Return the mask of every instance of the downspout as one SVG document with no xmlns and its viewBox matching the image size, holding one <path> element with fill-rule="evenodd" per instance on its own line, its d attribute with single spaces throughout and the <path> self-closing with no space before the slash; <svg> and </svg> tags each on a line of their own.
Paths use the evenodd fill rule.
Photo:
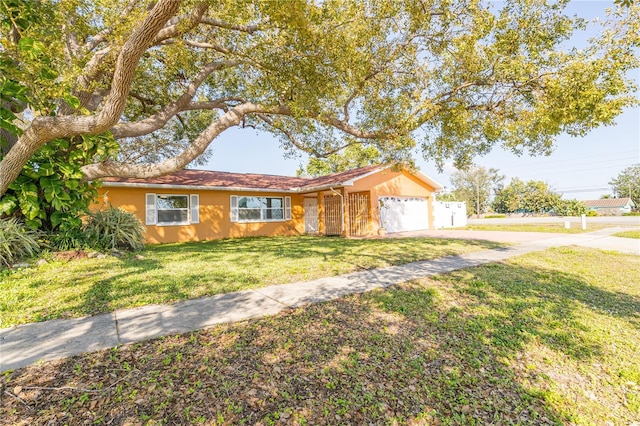
<svg viewBox="0 0 640 426">
<path fill-rule="evenodd" d="M 333 187 L 329 187 L 330 191 L 337 195 L 341 198 L 341 235 L 345 234 L 344 233 L 344 223 L 345 215 L 344 196 L 340 193 L 334 190 Z"/>
</svg>

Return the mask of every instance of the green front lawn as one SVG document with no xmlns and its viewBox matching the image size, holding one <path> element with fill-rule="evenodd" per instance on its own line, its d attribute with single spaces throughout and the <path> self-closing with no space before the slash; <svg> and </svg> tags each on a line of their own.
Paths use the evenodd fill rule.
<svg viewBox="0 0 640 426">
<path fill-rule="evenodd" d="M 599 224 L 587 224 L 587 230 L 582 230 L 580 223 L 571 223 L 571 228 L 568 229 L 564 228 L 564 223 L 549 223 L 547 224 L 494 224 L 470 225 L 459 228 L 453 228 L 451 229 L 468 230 L 491 231 L 526 232 L 560 233 L 577 233 L 590 232 L 611 227 L 613 225 Z"/>
<path fill-rule="evenodd" d="M 206 242 L 149 246 L 141 254 L 142 260 L 130 254 L 123 258 L 85 259 L 65 263 L 58 261 L 36 268 L 30 268 L 18 271 L 4 271 L 0 277 L 0 328 L 23 323 L 90 315 L 143 305 L 165 303 L 275 284 L 286 283 L 342 274 L 355 271 L 400 264 L 495 247 L 500 244 L 487 242 L 416 238 L 361 240 L 320 237 L 274 237 L 218 240 Z"/>
<path fill-rule="evenodd" d="M 636 231 L 635 230 L 631 231 L 625 231 L 613 234 L 611 235 L 617 237 L 629 238 L 640 239 L 640 230 Z"/>
<path fill-rule="evenodd" d="M 637 256 L 581 248 L 560 248 L 530 254 L 498 264 L 492 264 L 286 312 L 278 315 L 103 351 L 5 373 L 0 382 L 4 394 L 0 406 L 7 424 L 79 423 L 252 425 L 304 424 L 446 425 L 523 424 L 628 425 L 640 420 L 640 264 Z"/>
</svg>

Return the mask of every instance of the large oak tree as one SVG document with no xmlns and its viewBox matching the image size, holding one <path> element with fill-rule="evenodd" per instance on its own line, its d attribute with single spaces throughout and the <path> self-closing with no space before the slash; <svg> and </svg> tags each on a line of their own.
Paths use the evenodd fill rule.
<svg viewBox="0 0 640 426">
<path fill-rule="evenodd" d="M 571 34 L 587 25 L 581 19 L 564 14 L 565 1 L 508 0 L 499 8 L 495 3 L 471 0 L 326 0 L 322 1 L 188 0 L 5 0 L 0 7 L 0 62 L 3 93 L 0 105 L 0 127 L 4 127 L 0 168 L 0 196 L 39 149 L 53 141 L 100 134 L 118 141 L 120 154 L 107 158 L 100 154 L 81 168 L 86 181 L 110 176 L 151 177 L 179 170 L 202 154 L 219 135 L 234 126 L 250 126 L 280 135 L 287 150 L 302 150 L 317 156 L 329 155 L 350 144 L 364 142 L 378 148 L 386 160 L 394 161 L 416 145 L 423 147 L 424 154 L 439 161 L 452 157 L 459 167 L 497 144 L 515 152 L 548 153 L 560 132 L 580 136 L 598 126 L 611 124 L 624 108 L 635 103 L 629 71 L 638 66 L 639 25 L 638 4 L 613 11 L 603 25 L 602 34 L 580 49 L 567 47 Z"/>
</svg>

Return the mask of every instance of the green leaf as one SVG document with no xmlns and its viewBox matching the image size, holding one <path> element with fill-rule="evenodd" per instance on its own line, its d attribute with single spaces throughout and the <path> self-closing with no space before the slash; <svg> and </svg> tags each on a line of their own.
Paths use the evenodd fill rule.
<svg viewBox="0 0 640 426">
<path fill-rule="evenodd" d="M 78 180 L 74 179 L 72 179 L 64 181 L 64 186 L 69 189 L 73 190 L 77 190 L 79 187 L 80 183 Z"/>
<path fill-rule="evenodd" d="M 0 86 L 0 99 L 4 100 L 9 101 L 17 100 L 26 101 L 24 94 L 27 90 L 26 87 L 12 80 L 5 79 Z"/>
<path fill-rule="evenodd" d="M 12 134 L 18 136 L 22 135 L 22 130 L 18 127 L 12 124 L 11 121 L 5 120 L 4 118 L 0 118 L 0 127 L 3 128 Z"/>
<path fill-rule="evenodd" d="M 89 138 L 83 136 L 83 141 L 81 145 L 82 149 L 86 151 L 88 151 L 94 147 L 94 142 Z"/>
<path fill-rule="evenodd" d="M 46 177 L 41 177 L 39 181 L 40 185 L 43 190 L 46 201 L 50 203 L 57 195 L 57 189 L 53 182 L 50 178 Z"/>
<path fill-rule="evenodd" d="M 12 213 L 18 205 L 15 197 L 11 195 L 6 195 L 0 199 L 0 216 L 3 215 L 8 215 Z"/>
<path fill-rule="evenodd" d="M 59 168 L 61 173 L 66 176 L 68 176 L 74 173 L 75 172 L 75 168 L 71 165 L 67 164 L 61 164 Z"/>
<path fill-rule="evenodd" d="M 30 198 L 24 198 L 20 200 L 20 209 L 23 214 L 27 220 L 33 220 L 37 218 L 40 212 L 39 200 Z"/>
<path fill-rule="evenodd" d="M 58 211 L 51 213 L 50 219 L 52 227 L 53 228 L 55 228 L 63 221 L 65 214 Z"/>
<path fill-rule="evenodd" d="M 68 140 L 64 139 L 56 139 L 52 141 L 49 144 L 57 149 L 68 149 L 70 145 Z"/>
<path fill-rule="evenodd" d="M 46 48 L 43 43 L 32 38 L 27 36 L 23 36 L 18 43 L 18 47 L 20 51 L 33 58 L 40 54 L 44 52 Z"/>
<path fill-rule="evenodd" d="M 55 173 L 54 169 L 54 165 L 50 163 L 41 163 L 43 164 L 39 164 L 38 174 L 41 176 L 50 176 L 54 174 Z"/>
<path fill-rule="evenodd" d="M 37 191 L 38 191 L 36 184 L 32 182 L 31 182 L 24 184 L 21 189 L 22 194 L 24 197 L 37 199 L 38 195 Z"/>
<path fill-rule="evenodd" d="M 44 80 L 55 80 L 58 76 L 58 75 L 55 70 L 54 70 L 49 67 L 45 66 L 40 69 L 39 76 Z"/>
<path fill-rule="evenodd" d="M 69 94 L 65 94 L 63 97 L 64 101 L 71 107 L 75 109 L 77 109 L 80 105 L 80 100 L 76 96 Z"/>
<path fill-rule="evenodd" d="M 32 219 L 28 219 L 25 221 L 25 225 L 30 228 L 33 229 L 39 229 L 42 225 L 42 220 L 38 218 L 34 218 Z"/>
</svg>

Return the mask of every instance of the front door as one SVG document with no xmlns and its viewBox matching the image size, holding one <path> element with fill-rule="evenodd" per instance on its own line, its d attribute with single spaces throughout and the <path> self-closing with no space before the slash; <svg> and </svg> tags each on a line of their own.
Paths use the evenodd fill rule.
<svg viewBox="0 0 640 426">
<path fill-rule="evenodd" d="M 318 234 L 318 211 L 317 198 L 304 198 L 304 213 L 305 229 L 305 233 L 312 234 Z"/>
</svg>

